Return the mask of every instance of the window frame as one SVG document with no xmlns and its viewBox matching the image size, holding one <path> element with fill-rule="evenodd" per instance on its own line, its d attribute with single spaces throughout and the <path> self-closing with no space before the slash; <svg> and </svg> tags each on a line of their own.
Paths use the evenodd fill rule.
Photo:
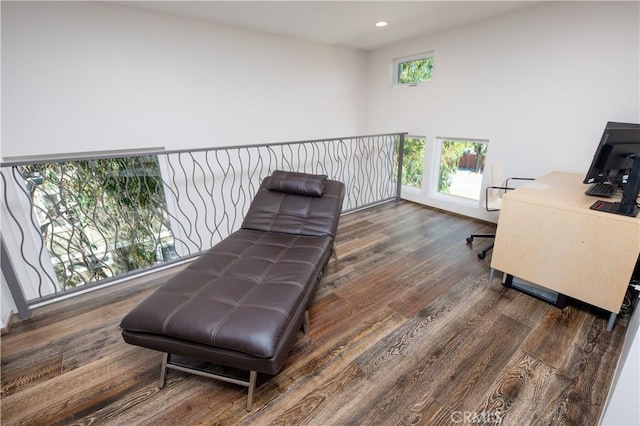
<svg viewBox="0 0 640 426">
<path fill-rule="evenodd" d="M 430 51 L 424 53 L 403 57 L 393 59 L 393 85 L 396 87 L 415 87 L 432 81 L 432 76 L 431 74 L 431 78 L 427 80 L 420 81 L 408 83 L 402 83 L 399 81 L 400 77 L 400 66 L 405 63 L 431 58 L 433 61 L 434 55 L 434 51 Z M 434 66 L 432 64 L 432 74 Z"/>
</svg>

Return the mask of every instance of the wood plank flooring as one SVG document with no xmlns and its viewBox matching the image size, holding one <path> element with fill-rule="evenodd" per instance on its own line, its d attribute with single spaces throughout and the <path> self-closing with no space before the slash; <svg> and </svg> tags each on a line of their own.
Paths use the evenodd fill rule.
<svg viewBox="0 0 640 426">
<path fill-rule="evenodd" d="M 170 274 L 166 272 L 36 309 L 34 319 L 15 322 L 1 340 L 1 421 L 3 425 L 188 425 L 192 424 L 249 425 L 387 425 L 410 424 L 433 425 L 478 424 L 527 425 L 597 425 L 624 339 L 628 317 L 620 316 L 612 332 L 606 332 L 607 315 L 573 300 L 562 310 L 499 284 L 500 273 L 488 284 L 490 257 L 480 262 L 475 255 L 485 242 L 478 240 L 474 249 L 464 243 L 471 232 L 492 232 L 494 226 L 403 201 L 390 203 L 342 217 L 337 240 L 338 260 L 331 261 L 310 311 L 311 331 L 308 336 L 300 334 L 281 372 L 275 376 L 259 376 L 253 412 L 245 412 L 246 388 L 170 370 L 166 387 L 157 389 L 162 354 L 123 343 L 118 321 Z"/>
</svg>

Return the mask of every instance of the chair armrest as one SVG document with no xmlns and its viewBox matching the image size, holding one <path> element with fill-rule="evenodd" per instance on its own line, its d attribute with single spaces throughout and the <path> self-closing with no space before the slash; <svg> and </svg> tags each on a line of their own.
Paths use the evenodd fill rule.
<svg viewBox="0 0 640 426">
<path fill-rule="evenodd" d="M 489 196 L 490 190 L 502 190 L 506 193 L 509 190 L 515 189 L 516 188 L 507 187 L 493 186 L 489 186 L 485 188 L 485 209 L 489 212 L 499 211 L 501 209 L 495 208 L 490 208 L 489 205 L 489 201 L 490 197 Z"/>
<path fill-rule="evenodd" d="M 526 178 L 516 177 L 506 178 L 505 184 L 508 188 L 509 186 L 509 180 L 520 180 L 529 181 L 536 180 L 533 178 Z M 514 188 L 509 188 L 512 189 L 516 189 Z"/>
<path fill-rule="evenodd" d="M 501 210 L 499 209 L 489 207 L 489 194 L 490 190 L 501 190 L 505 193 L 510 190 L 517 189 L 509 185 L 509 180 L 518 180 L 529 181 L 536 180 L 533 178 L 524 178 L 514 177 L 508 178 L 505 182 L 505 186 L 489 186 L 485 188 L 485 209 L 490 212 Z"/>
</svg>

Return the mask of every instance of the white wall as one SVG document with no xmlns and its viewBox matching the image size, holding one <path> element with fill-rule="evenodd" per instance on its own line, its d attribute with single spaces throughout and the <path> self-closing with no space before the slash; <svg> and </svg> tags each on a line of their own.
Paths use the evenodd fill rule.
<svg viewBox="0 0 640 426">
<path fill-rule="evenodd" d="M 0 3 L 2 24 L 2 127 L 0 152 L 3 157 L 55 154 L 164 146 L 168 149 L 190 148 L 276 142 L 363 134 L 366 52 L 243 30 L 116 5 L 93 2 L 5 2 Z M 3 283 L 0 311 L 0 325 L 4 324 L 14 307 Z M 3 216 L 2 232 L 8 238 L 7 215 Z"/>
<path fill-rule="evenodd" d="M 93 2 L 8 2 L 2 1 L 2 156 L 11 156 L 164 146 L 171 149 L 274 142 L 361 134 L 364 129 L 365 52 L 243 30 L 116 5 Z"/>
<path fill-rule="evenodd" d="M 462 27 L 374 51 L 369 57 L 367 132 L 373 133 L 400 130 L 427 137 L 427 164 L 432 161 L 435 137 L 489 139 L 487 162 L 503 162 L 507 176 L 537 177 L 554 170 L 585 174 L 607 121 L 640 122 L 640 24 L 639 2 L 549 2 Z M 392 59 L 434 50 L 434 68 L 432 81 L 417 87 L 392 87 Z M 414 198 L 418 201 L 472 216 L 493 220 L 498 216 L 486 214 L 480 206 L 465 207 L 439 201 L 424 191 Z"/>
<path fill-rule="evenodd" d="M 2 156 L 11 156 L 164 146 L 169 149 L 256 143 L 359 134 L 404 131 L 428 137 L 428 164 L 432 163 L 436 136 L 490 140 L 488 162 L 504 162 L 507 175 L 536 177 L 553 170 L 584 173 L 607 120 L 640 122 L 639 9 L 638 2 L 550 2 L 423 38 L 366 53 L 114 5 L 95 2 L 2 2 Z M 391 80 L 393 58 L 435 50 L 434 80 L 419 87 L 392 88 Z M 441 202 L 423 190 L 414 200 L 493 221 L 478 205 L 463 207 Z M 426 187 L 435 180 L 427 175 Z"/>
</svg>

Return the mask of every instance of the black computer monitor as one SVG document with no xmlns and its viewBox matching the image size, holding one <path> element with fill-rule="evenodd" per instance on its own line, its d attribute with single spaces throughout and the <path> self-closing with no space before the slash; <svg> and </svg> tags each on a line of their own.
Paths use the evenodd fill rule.
<svg viewBox="0 0 640 426">
<path fill-rule="evenodd" d="M 622 187 L 622 200 L 618 203 L 614 203 L 602 201 L 598 201 L 591 206 L 592 209 L 630 216 L 636 216 L 640 210 L 637 199 L 640 191 L 640 124 L 608 122 L 594 156 L 590 167 L 583 183 L 609 182 Z"/>
</svg>

